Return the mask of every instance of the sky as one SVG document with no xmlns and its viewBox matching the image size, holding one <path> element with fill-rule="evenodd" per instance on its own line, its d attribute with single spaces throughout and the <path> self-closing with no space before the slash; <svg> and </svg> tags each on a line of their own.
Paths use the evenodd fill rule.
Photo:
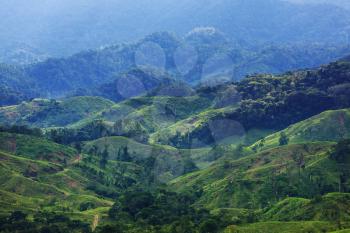
<svg viewBox="0 0 350 233">
<path fill-rule="evenodd" d="M 324 3 L 336 5 L 347 9 L 350 9 L 350 0 L 288 0 L 288 1 L 296 3 L 301 3 L 303 4 L 308 3 L 317 4 Z"/>
</svg>

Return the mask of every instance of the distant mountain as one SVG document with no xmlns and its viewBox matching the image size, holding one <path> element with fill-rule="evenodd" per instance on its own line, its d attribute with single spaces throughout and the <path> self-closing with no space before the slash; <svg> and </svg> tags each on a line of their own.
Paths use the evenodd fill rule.
<svg viewBox="0 0 350 233">
<path fill-rule="evenodd" d="M 27 65 L 29 64 L 41 62 L 47 59 L 48 57 L 49 56 L 44 53 L 39 50 L 41 49 L 34 48 L 25 44 L 21 43 L 11 43 L 11 44 L 4 48 L 0 48 L 0 62 L 12 65 Z"/>
<path fill-rule="evenodd" d="M 47 97 L 62 97 L 78 90 L 83 94 L 82 90 L 86 89 L 85 93 L 91 93 L 105 84 L 112 83 L 117 76 L 134 69 L 157 69 L 160 73 L 166 71 L 174 78 L 182 80 L 192 85 L 208 82 L 238 80 L 247 75 L 257 73 L 280 73 L 290 70 L 319 66 L 344 56 L 350 53 L 350 47 L 314 43 L 310 44 L 304 43 L 285 45 L 274 45 L 264 46 L 259 49 L 251 49 L 229 41 L 223 33 L 214 28 L 195 28 L 189 32 L 185 38 L 180 38 L 173 34 L 164 32 L 154 33 L 135 43 L 118 45 L 79 53 L 67 58 L 52 58 L 42 62 L 26 66 L 24 72 L 25 79 L 33 82 L 40 92 L 40 96 Z M 117 93 L 109 93 L 106 88 L 105 97 Z M 116 96 L 111 99 L 116 100 Z"/>
<path fill-rule="evenodd" d="M 13 105 L 25 100 L 28 100 L 35 97 L 40 96 L 40 93 L 39 93 L 35 83 L 30 81 L 24 70 L 16 67 L 3 64 L 0 64 L 0 106 L 7 105 Z"/>
<path fill-rule="evenodd" d="M 180 0 L 175 2 L 171 0 L 158 1 L 154 0 L 139 0 L 128 2 L 117 0 L 88 1 L 78 0 L 73 2 L 65 0 L 59 2 L 51 0 L 40 4 L 33 0 L 25 2 L 18 0 L 3 3 L 0 14 L 3 19 L 0 23 L 0 41 L 1 47 L 14 50 L 10 42 L 17 41 L 40 49 L 46 54 L 53 56 L 64 56 L 71 55 L 80 51 L 124 41 L 135 40 L 155 31 L 172 31 L 183 35 L 195 27 L 206 26 L 215 27 L 227 34 L 232 41 L 245 41 L 252 45 L 268 43 L 305 42 L 317 42 L 348 43 L 349 28 L 348 28 L 350 17 L 348 11 L 335 5 L 309 4 L 297 4 L 280 0 L 253 0 L 249 1 L 241 0 L 195 0 Z"/>
</svg>

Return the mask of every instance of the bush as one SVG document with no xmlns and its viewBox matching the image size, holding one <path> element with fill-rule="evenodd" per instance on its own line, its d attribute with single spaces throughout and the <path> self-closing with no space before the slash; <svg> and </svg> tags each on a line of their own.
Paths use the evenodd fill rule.
<svg viewBox="0 0 350 233">
<path fill-rule="evenodd" d="M 218 224 L 214 220 L 210 219 L 208 220 L 207 220 L 201 223 L 199 228 L 199 232 L 202 233 L 214 233 L 218 232 L 219 228 Z"/>
</svg>

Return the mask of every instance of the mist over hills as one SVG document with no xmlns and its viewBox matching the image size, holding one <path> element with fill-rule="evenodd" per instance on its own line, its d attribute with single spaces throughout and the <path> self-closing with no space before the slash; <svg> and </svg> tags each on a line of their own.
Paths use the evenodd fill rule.
<svg viewBox="0 0 350 233">
<path fill-rule="evenodd" d="M 26 44 L 31 47 L 37 48 L 41 53 L 53 56 L 67 56 L 83 50 L 97 48 L 101 46 L 138 39 L 156 31 L 171 31 L 183 35 L 193 28 L 203 26 L 215 27 L 227 34 L 230 40 L 241 42 L 253 46 L 266 43 L 305 42 L 314 42 L 347 43 L 349 31 L 348 24 L 350 17 L 348 11 L 343 8 L 334 5 L 312 4 L 294 4 L 286 1 L 274 0 L 263 1 L 259 0 L 247 1 L 239 0 L 199 1 L 187 0 L 173 1 L 139 0 L 128 2 L 117 0 L 89 1 L 55 1 L 51 0 L 43 2 L 34 0 L 26 1 L 16 0 L 3 3 L 0 12 L 3 19 L 0 24 L 1 37 L 1 48 L 15 49 L 13 45 L 13 41 Z"/>
<path fill-rule="evenodd" d="M 37 97 L 52 98 L 80 95 L 95 95 L 109 98 L 114 101 L 120 101 L 130 97 L 129 93 L 134 92 L 131 96 L 143 94 L 163 83 L 174 84 L 179 81 L 191 86 L 222 82 L 238 81 L 248 75 L 259 73 L 267 73 L 280 74 L 287 71 L 315 67 L 342 58 L 350 53 L 350 47 L 342 45 L 333 45 L 321 43 L 290 43 L 278 45 L 273 44 L 256 48 L 252 48 L 232 43 L 224 33 L 215 28 L 209 27 L 195 28 L 186 34 L 186 38 L 182 38 L 173 33 L 165 32 L 159 32 L 153 33 L 134 43 L 120 44 L 93 50 L 83 51 L 66 58 L 52 58 L 32 64 L 23 66 L 11 66 L 3 64 L 0 73 L 0 87 L 4 90 L 0 105 L 14 104 Z M 127 78 L 128 82 L 121 82 Z"/>
</svg>

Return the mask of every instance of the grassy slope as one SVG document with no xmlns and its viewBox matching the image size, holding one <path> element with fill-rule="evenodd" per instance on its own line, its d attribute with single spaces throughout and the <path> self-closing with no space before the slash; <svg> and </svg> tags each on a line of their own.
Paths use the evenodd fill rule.
<svg viewBox="0 0 350 233">
<path fill-rule="evenodd" d="M 155 96 L 153 97 L 139 97 L 127 100 L 117 104 L 108 109 L 88 118 L 86 118 L 72 125 L 73 128 L 80 128 L 92 121 L 96 119 L 101 119 L 111 125 L 118 121 L 121 121 L 122 129 L 122 133 L 126 134 L 133 129 L 134 122 L 140 123 L 143 129 L 149 134 L 153 133 L 174 124 L 179 121 L 196 114 L 206 109 L 210 106 L 211 102 L 206 98 L 198 96 L 180 97 Z"/>
<path fill-rule="evenodd" d="M 350 137 L 350 109 L 342 109 L 344 110 L 327 111 L 306 120 L 295 124 L 280 132 L 270 135 L 265 138 L 264 146 L 259 149 L 266 149 L 278 146 L 279 144 L 280 133 L 283 132 L 286 134 L 289 139 L 289 143 L 292 144 L 307 142 L 320 141 L 338 141 L 342 139 Z M 253 144 L 251 148 L 258 145 L 260 141 L 255 144 Z"/>
<path fill-rule="evenodd" d="M 52 211 L 61 212 L 70 217 L 86 221 L 90 223 L 96 214 L 105 215 L 107 210 L 113 203 L 109 200 L 100 197 L 86 187 L 97 182 L 86 175 L 90 173 L 82 171 L 78 165 L 85 163 L 83 160 L 83 155 L 79 155 L 74 149 L 56 144 L 42 139 L 29 136 L 1 133 L 0 135 L 1 145 L 4 145 L 9 138 L 17 138 L 18 146 L 15 154 L 4 147 L 0 149 L 0 207 L 0 216 L 16 210 L 21 210 L 31 213 L 39 210 L 44 211 Z M 92 207 L 86 211 L 81 211 L 81 204 L 92 203 Z M 62 156 L 67 159 L 67 164 L 64 164 L 61 159 Z M 40 156 L 36 156 L 39 152 Z"/>
<path fill-rule="evenodd" d="M 206 169 L 185 175 L 173 180 L 169 184 L 176 191 L 191 190 L 199 191 L 202 187 L 202 194 L 196 204 L 212 209 L 212 213 L 226 213 L 220 215 L 233 222 L 246 218 L 249 208 L 259 209 L 261 198 L 269 200 L 266 204 L 270 207 L 256 213 L 262 222 L 228 227 L 224 232 L 325 232 L 336 231 L 339 227 L 346 228 L 350 218 L 350 203 L 349 194 L 331 193 L 317 199 L 312 199 L 281 196 L 273 198 L 273 192 L 267 196 L 263 196 L 268 184 L 279 182 L 278 177 L 293 177 L 282 183 L 282 187 L 294 186 L 303 189 L 295 180 L 301 180 L 300 184 L 304 182 L 305 194 L 308 185 L 317 189 L 314 183 L 307 176 L 322 180 L 323 185 L 329 185 L 330 189 L 336 191 L 339 182 L 338 167 L 329 157 L 335 142 L 343 138 L 349 137 L 349 110 L 328 111 L 291 126 L 284 130 L 290 139 L 290 145 L 278 147 L 279 132 L 265 138 L 264 146 L 260 148 L 261 152 L 236 160 L 236 158 L 230 159 L 226 156 Z M 298 158 L 303 158 L 304 168 L 299 165 Z M 337 222 L 334 218 L 340 217 L 341 221 Z M 251 147 L 260 144 L 260 140 Z M 277 192 L 283 192 L 277 188 Z"/>
<path fill-rule="evenodd" d="M 337 229 L 349 228 L 350 212 L 350 194 L 346 193 L 331 193 L 312 200 L 301 198 L 287 198 L 269 208 L 261 213 L 260 220 L 261 222 L 236 226 L 229 226 L 224 232 L 240 232 L 244 233 L 257 232 L 265 233 L 276 232 L 343 232 L 349 232 L 349 230 L 334 231 Z"/>
<path fill-rule="evenodd" d="M 339 216 L 340 220 L 340 224 L 349 223 L 350 219 L 350 193 L 330 193 L 322 197 L 312 200 L 300 198 L 287 198 L 271 207 L 267 211 L 262 214 L 262 220 L 277 221 L 297 221 L 304 220 L 335 221 L 334 218 Z"/>
<path fill-rule="evenodd" d="M 68 162 L 75 159 L 77 155 L 77 151 L 72 148 L 63 146 L 46 140 L 42 138 L 35 137 L 26 135 L 14 134 L 4 132 L 0 132 L 0 150 L 5 151 L 9 153 L 18 155 L 26 157 L 31 159 L 35 159 L 48 161 L 62 163 L 65 159 L 67 163 Z"/>
<path fill-rule="evenodd" d="M 337 182 L 337 174 L 334 162 L 330 161 L 328 157 L 332 148 L 333 142 L 349 136 L 350 132 L 350 113 L 348 109 L 343 110 L 328 111 L 316 116 L 291 126 L 284 130 L 290 139 L 290 145 L 278 148 L 279 132 L 266 137 L 264 146 L 259 148 L 262 152 L 237 160 L 229 159 L 220 161 L 208 168 L 194 173 L 189 174 L 174 180 L 170 183 L 176 190 L 197 187 L 203 187 L 204 193 L 198 203 L 212 208 L 223 207 L 237 207 L 242 199 L 241 195 L 254 203 L 258 199 L 252 192 L 257 192 L 266 180 L 274 174 L 289 174 L 298 173 L 298 157 L 303 157 L 306 172 L 313 172 L 330 184 L 335 186 Z M 241 192 L 236 192 L 233 190 L 235 185 L 239 185 Z M 260 144 L 260 141 L 250 147 Z M 273 150 L 269 148 L 278 147 Z M 245 181 L 249 185 L 244 185 Z"/>
<path fill-rule="evenodd" d="M 297 153 L 303 156 L 306 164 L 306 169 L 311 170 L 321 176 L 327 174 L 327 182 L 335 186 L 337 185 L 337 177 L 334 171 L 336 169 L 333 164 L 328 158 L 329 149 L 334 144 L 328 143 L 314 143 L 306 145 L 293 145 L 272 149 L 236 160 L 225 160 L 218 162 L 206 169 L 180 177 L 170 182 L 174 190 L 184 190 L 203 187 L 203 194 L 197 203 L 211 208 L 234 207 L 247 207 L 250 205 L 258 207 L 259 203 L 260 192 L 270 180 L 270 177 L 279 174 L 286 174 L 288 170 L 292 174 L 297 174 L 299 170 L 297 163 L 293 160 L 293 155 Z M 327 170 L 320 169 L 324 164 L 328 164 Z M 270 202 L 275 198 L 271 198 Z"/>
<path fill-rule="evenodd" d="M 5 107 L 0 108 L 0 122 L 3 124 L 28 124 L 34 127 L 57 127 L 69 125 L 81 120 L 92 116 L 97 113 L 114 105 L 112 101 L 107 100 L 100 97 L 73 97 L 57 101 L 53 101 L 42 99 L 36 99 L 30 102 L 24 102 L 18 105 Z"/>
<path fill-rule="evenodd" d="M 303 222 L 305 221 L 285 222 L 275 222 L 262 222 L 250 224 L 242 226 L 230 226 L 225 229 L 224 233 L 307 233 L 311 232 L 316 233 L 328 232 L 336 230 L 337 228 L 335 224 L 330 222 L 315 221 L 311 221 Z"/>
<path fill-rule="evenodd" d="M 134 160 L 146 159 L 152 156 L 152 157 L 156 158 L 154 168 L 156 170 L 158 178 L 163 181 L 168 181 L 183 174 L 184 172 L 184 164 L 186 159 L 190 159 L 199 167 L 204 167 L 209 165 L 202 162 L 202 158 L 209 154 L 209 149 L 201 149 L 193 150 L 177 149 L 173 147 L 160 145 L 150 145 L 142 144 L 130 139 L 123 137 L 107 137 L 86 143 L 84 147 L 84 152 L 89 152 L 95 145 L 97 148 L 99 153 L 101 153 L 107 148 L 110 160 L 117 161 L 118 152 L 126 146 L 130 155 Z"/>
<path fill-rule="evenodd" d="M 1 165 L 0 169 L 1 177 L 0 184 L 1 182 L 0 195 L 1 199 L 0 203 L 1 207 L 1 214 L 18 210 L 22 210 L 28 212 L 34 212 L 39 210 L 43 210 L 63 212 L 69 214 L 74 214 L 78 216 L 85 215 L 80 209 L 80 205 L 87 202 L 94 203 L 94 208 L 107 207 L 111 206 L 112 202 L 108 200 L 101 199 L 91 192 L 86 190 L 86 185 L 88 181 L 83 176 L 73 169 L 64 169 L 58 165 L 46 162 L 28 159 L 0 152 Z M 67 173 L 65 179 L 61 177 L 62 173 Z M 86 214 L 89 219 L 93 216 Z M 27 173 L 29 169 L 32 173 Z M 70 176 L 68 171 L 70 170 Z"/>
</svg>

